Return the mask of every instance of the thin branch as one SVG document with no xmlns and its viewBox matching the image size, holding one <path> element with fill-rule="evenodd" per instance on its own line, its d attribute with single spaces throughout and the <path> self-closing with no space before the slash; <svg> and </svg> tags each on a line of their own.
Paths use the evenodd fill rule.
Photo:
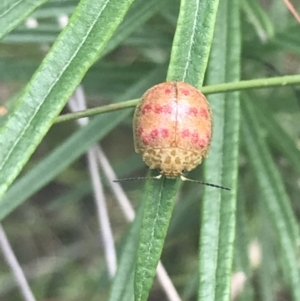
<svg viewBox="0 0 300 301">
<path fill-rule="evenodd" d="M 283 0 L 285 4 L 288 9 L 293 15 L 298 22 L 300 23 L 300 16 L 294 7 L 292 3 L 288 0 Z"/>
<path fill-rule="evenodd" d="M 32 292 L 26 279 L 23 271 L 19 263 L 16 258 L 14 253 L 11 247 L 2 225 L 0 223 L 0 246 L 2 250 L 4 257 L 6 261 L 13 273 L 16 281 L 20 289 L 22 295 L 25 301 L 36 301 L 36 300 Z"/>
<path fill-rule="evenodd" d="M 134 220 L 135 216 L 135 212 L 132 206 L 130 201 L 119 183 L 114 183 L 113 180 L 117 178 L 117 177 L 110 164 L 106 156 L 101 147 L 97 145 L 97 158 L 103 170 L 104 174 L 108 180 L 108 182 L 118 202 L 125 217 L 128 222 L 132 222 Z"/>
<path fill-rule="evenodd" d="M 99 172 L 97 161 L 97 150 L 95 146 L 89 150 L 87 155 L 90 175 L 92 181 L 97 211 L 98 221 L 100 225 L 100 229 L 104 247 L 106 260 L 110 277 L 113 278 L 116 272 L 117 266 L 117 259 L 113 236 L 111 227 L 104 194 Z"/>
<path fill-rule="evenodd" d="M 95 199 L 95 203 L 97 211 L 98 222 L 100 226 L 100 231 L 103 243 L 105 256 L 110 277 L 113 278 L 116 272 L 117 266 L 117 259 L 113 235 L 110 223 L 104 194 L 101 180 L 100 178 L 97 160 L 97 151 L 95 147 L 92 147 L 87 154 L 88 162 L 88 166 L 93 186 L 94 195 Z M 82 87 L 79 86 L 76 90 L 73 96 L 69 101 L 69 106 L 72 111 L 81 110 L 86 108 L 85 99 L 84 93 Z M 85 126 L 88 122 L 88 118 L 87 118 L 77 120 L 80 126 Z"/>
<path fill-rule="evenodd" d="M 157 277 L 159 282 L 164 289 L 165 292 L 167 296 L 170 301 L 181 301 L 181 299 L 172 282 L 170 278 L 161 261 L 159 261 L 157 268 Z"/>
<path fill-rule="evenodd" d="M 241 81 L 237 82 L 227 83 L 202 87 L 201 90 L 205 95 L 244 90 L 265 88 L 278 87 L 300 84 L 300 75 L 295 75 L 291 76 L 283 76 L 279 77 L 265 78 L 250 80 Z M 135 107 L 140 99 L 136 99 L 117 103 L 94 108 L 90 109 L 83 109 L 79 112 L 66 114 L 57 117 L 55 123 L 58 123 L 72 120 L 96 115 L 113 111 L 126 109 Z"/>
</svg>

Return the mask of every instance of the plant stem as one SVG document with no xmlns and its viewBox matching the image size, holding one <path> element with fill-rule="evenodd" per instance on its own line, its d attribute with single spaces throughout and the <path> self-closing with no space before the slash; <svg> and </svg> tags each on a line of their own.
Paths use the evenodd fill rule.
<svg viewBox="0 0 300 301">
<path fill-rule="evenodd" d="M 300 75 L 294 75 L 290 76 L 286 76 L 267 78 L 263 78 L 251 80 L 247 80 L 236 82 L 226 83 L 215 85 L 207 86 L 200 89 L 205 94 L 214 94 L 233 91 L 238 91 L 242 90 L 262 88 L 279 87 L 290 85 L 300 84 Z M 56 118 L 55 123 L 59 123 L 76 119 L 100 114 L 112 111 L 120 110 L 128 108 L 132 108 L 136 106 L 139 100 L 140 99 L 135 99 L 126 101 L 94 108 L 89 109 L 82 111 L 62 115 Z"/>
</svg>

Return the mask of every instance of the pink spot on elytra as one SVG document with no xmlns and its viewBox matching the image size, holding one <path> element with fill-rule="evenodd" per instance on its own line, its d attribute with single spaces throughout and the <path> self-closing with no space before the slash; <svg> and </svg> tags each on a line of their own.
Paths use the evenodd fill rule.
<svg viewBox="0 0 300 301">
<path fill-rule="evenodd" d="M 185 138 L 189 137 L 190 136 L 190 132 L 189 129 L 184 129 L 181 133 L 182 137 Z"/>
<path fill-rule="evenodd" d="M 191 135 L 191 142 L 195 144 L 197 144 L 199 140 L 199 136 L 197 132 L 193 132 Z"/>
<path fill-rule="evenodd" d="M 168 104 L 169 105 L 156 105 L 154 109 L 154 112 L 157 114 L 172 114 L 172 106 Z"/>
<path fill-rule="evenodd" d="M 208 141 L 211 139 L 211 134 L 208 130 L 206 133 L 207 142 Z"/>
<path fill-rule="evenodd" d="M 162 107 L 160 105 L 156 105 L 154 108 L 154 112 L 157 114 L 161 114 L 162 112 Z"/>
<path fill-rule="evenodd" d="M 142 135 L 142 139 L 141 137 L 142 142 L 144 145 L 148 145 L 151 139 L 150 138 L 148 135 L 144 135 L 143 137 Z"/>
<path fill-rule="evenodd" d="M 198 112 L 198 109 L 195 107 L 190 107 L 188 113 L 188 114 L 193 116 L 197 116 Z"/>
<path fill-rule="evenodd" d="M 151 104 L 147 104 L 143 106 L 142 109 L 142 114 L 148 114 L 152 109 L 152 105 Z"/>
<path fill-rule="evenodd" d="M 159 131 L 156 129 L 155 129 L 150 132 L 150 136 L 152 139 L 156 139 L 159 135 Z"/>
<path fill-rule="evenodd" d="M 199 140 L 198 144 L 201 149 L 202 147 L 202 149 L 206 147 L 207 143 L 205 139 L 199 139 Z"/>
<path fill-rule="evenodd" d="M 142 134 L 141 139 L 144 145 L 148 145 L 151 141 L 157 140 L 159 138 L 165 138 L 169 136 L 169 130 L 165 128 L 161 128 L 157 129 L 156 128 L 152 130 L 151 130 L 149 134 Z"/>
<path fill-rule="evenodd" d="M 160 130 L 160 136 L 163 138 L 165 138 L 169 136 L 169 132 L 168 129 L 164 128 L 163 128 L 161 129 Z"/>
<path fill-rule="evenodd" d="M 169 88 L 169 87 L 165 89 L 165 94 L 171 94 L 172 91 L 171 88 Z"/>
<path fill-rule="evenodd" d="M 181 93 L 187 96 L 188 95 L 191 93 L 189 91 L 185 89 L 181 89 Z"/>
<path fill-rule="evenodd" d="M 207 110 L 206 109 L 202 107 L 200 110 L 200 114 L 203 118 L 208 119 L 209 115 Z"/>
</svg>

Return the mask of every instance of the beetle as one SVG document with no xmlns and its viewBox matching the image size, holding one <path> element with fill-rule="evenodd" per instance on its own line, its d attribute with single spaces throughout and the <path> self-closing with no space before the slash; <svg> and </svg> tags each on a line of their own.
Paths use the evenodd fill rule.
<svg viewBox="0 0 300 301">
<path fill-rule="evenodd" d="M 133 122 L 133 130 L 135 151 L 141 154 L 144 161 L 151 169 L 159 169 L 161 174 L 169 178 L 176 178 L 184 173 L 193 169 L 201 163 L 203 158 L 207 157 L 212 136 L 212 113 L 208 102 L 203 94 L 198 90 L 185 82 L 169 81 L 154 86 L 145 92 L 135 110 Z"/>
<path fill-rule="evenodd" d="M 192 170 L 201 164 L 202 160 L 208 156 L 212 135 L 212 131 L 213 121 L 211 108 L 205 96 L 197 89 L 188 83 L 176 81 L 169 81 L 154 86 L 145 92 L 140 101 L 136 107 L 133 120 L 133 131 L 135 151 L 142 155 L 143 161 L 148 165 L 150 169 L 159 169 L 160 175 L 154 178 L 160 179 L 163 175 L 167 178 L 175 178 L 179 177 L 185 181 L 190 181 L 199 183 L 228 190 L 231 189 L 217 185 L 194 180 L 184 177 L 184 173 Z M 128 180 L 141 179 L 143 178 L 130 178 L 122 180 Z"/>
</svg>

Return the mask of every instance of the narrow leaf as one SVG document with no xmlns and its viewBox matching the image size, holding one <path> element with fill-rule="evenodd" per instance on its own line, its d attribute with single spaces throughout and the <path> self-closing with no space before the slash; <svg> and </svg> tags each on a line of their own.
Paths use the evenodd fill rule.
<svg viewBox="0 0 300 301">
<path fill-rule="evenodd" d="M 214 126 L 213 137 L 209 157 L 205 162 L 206 181 L 232 188 L 230 192 L 207 187 L 206 186 L 202 211 L 202 221 L 200 237 L 199 282 L 198 300 L 229 300 L 235 232 L 235 219 L 238 167 L 239 127 L 239 97 L 237 93 L 228 93 L 224 95 L 213 95 L 209 97 L 214 119 Z M 212 84 L 239 80 L 240 56 L 239 7 L 237 0 L 228 0 L 220 2 L 208 71 L 208 83 Z"/>
<path fill-rule="evenodd" d="M 0 6 L 0 18 L 1 22 L 0 31 L 0 40 L 7 34 L 16 27 L 30 15 L 34 12 L 34 10 L 49 0 L 34 0 L 36 1 L 28 0 L 4 0 L 6 1 L 1 1 Z"/>
<path fill-rule="evenodd" d="M 284 261 L 283 268 L 285 273 L 288 277 L 289 284 L 295 301 L 300 299 L 300 286 L 299 288 L 300 279 L 299 266 L 296 264 L 298 255 L 299 229 L 294 227 L 297 223 L 290 207 L 288 197 L 285 191 L 281 177 L 276 167 L 263 137 L 262 137 L 255 111 L 250 99 L 248 97 L 243 100 L 243 134 L 250 160 L 257 178 L 259 187 L 263 196 L 262 200 L 264 204 L 274 228 L 277 232 L 279 241 L 281 248 L 281 255 Z"/>
<path fill-rule="evenodd" d="M 181 3 L 180 12 L 174 39 L 170 64 L 167 78 L 170 80 L 177 80 L 187 82 L 197 87 L 201 87 L 204 77 L 213 36 L 214 26 L 219 0 L 206 0 L 202 1 L 196 0 L 182 0 Z"/>
<path fill-rule="evenodd" d="M 169 223 L 173 209 L 175 196 L 178 188 L 179 180 L 172 180 L 164 178 L 161 180 L 147 180 L 144 200 L 145 204 L 138 251 L 136 264 L 135 279 L 135 301 L 143 301 L 147 300 L 152 284 L 156 269 L 162 250 Z"/>
<path fill-rule="evenodd" d="M 56 117 L 88 69 L 95 61 L 116 29 L 133 0 L 109 0 L 103 1 L 83 0 L 78 7 L 65 30 L 64 30 L 25 90 L 19 101 L 17 108 L 0 130 L 0 198 L 2 198 L 6 190 L 18 174 L 50 127 Z"/>
<path fill-rule="evenodd" d="M 189 1 L 183 0 L 181 5 L 179 19 L 172 49 L 171 61 L 168 72 L 168 80 L 183 80 L 200 87 L 203 80 L 211 43 L 218 1 L 206 0 L 205 1 L 195 0 Z M 135 297 L 136 301 L 146 301 L 154 278 L 157 265 L 160 258 L 174 203 L 174 199 L 177 193 L 179 185 L 178 181 L 163 179 L 160 181 L 148 181 L 144 197 L 145 207 L 139 244 L 135 277 Z"/>
</svg>

